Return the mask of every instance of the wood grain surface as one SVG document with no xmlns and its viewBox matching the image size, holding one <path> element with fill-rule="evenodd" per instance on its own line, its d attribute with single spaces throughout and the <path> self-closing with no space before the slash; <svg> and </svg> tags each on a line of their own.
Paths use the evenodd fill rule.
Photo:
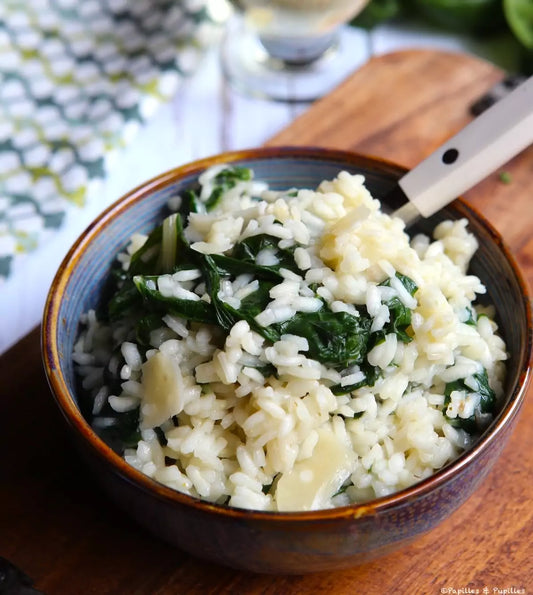
<svg viewBox="0 0 533 595">
<path fill-rule="evenodd" d="M 38 328 L 0 358 L 0 553 L 35 579 L 35 587 L 49 595 L 106 594 L 323 594 L 380 594 L 497 593 L 506 594 L 533 593 L 531 546 L 533 539 L 533 429 L 533 395 L 529 394 L 515 430 L 498 463 L 477 492 L 444 523 L 403 550 L 367 565 L 339 572 L 287 577 L 249 574 L 211 565 L 171 548 L 133 524 L 112 505 L 77 458 L 46 383 L 40 359 Z M 308 144 L 350 149 L 385 157 L 411 167 L 469 121 L 468 105 L 502 76 L 494 66 L 469 56 L 428 51 L 413 51 L 386 55 L 369 62 L 329 96 L 314 105 L 291 126 L 273 139 L 270 144 Z M 527 150 L 505 166 L 512 182 L 504 184 L 496 173 L 465 196 L 483 212 L 502 234 L 520 263 L 529 282 L 533 284 L 533 211 L 531 207 L 533 183 L 533 149 Z"/>
</svg>

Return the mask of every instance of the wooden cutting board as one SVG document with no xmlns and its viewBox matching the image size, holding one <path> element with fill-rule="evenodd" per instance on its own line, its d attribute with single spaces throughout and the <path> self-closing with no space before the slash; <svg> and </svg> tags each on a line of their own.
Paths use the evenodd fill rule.
<svg viewBox="0 0 533 595">
<path fill-rule="evenodd" d="M 533 483 L 533 399 L 530 393 L 517 426 L 499 462 L 474 496 L 443 524 L 405 549 L 364 566 L 339 572 L 287 577 L 255 575 L 215 566 L 170 548 L 134 525 L 108 501 L 78 461 L 49 393 L 40 362 L 39 334 L 35 331 L 0 358 L 1 397 L 0 407 L 0 553 L 34 578 L 36 587 L 49 595 L 106 594 L 311 594 L 360 595 L 464 593 L 529 593 L 533 587 L 533 570 L 530 560 L 533 525 L 532 487 Z M 411 167 L 469 121 L 469 105 L 503 75 L 496 67 L 472 57 L 431 51 L 407 51 L 376 57 L 328 96 L 314 105 L 287 129 L 273 138 L 270 144 L 304 144 L 349 149 L 385 157 Z M 533 282 L 533 214 L 531 206 L 533 183 L 533 150 L 527 150 L 504 167 L 512 181 L 505 185 L 496 173 L 468 194 L 466 198 L 486 214 L 514 251 L 529 281 Z"/>
</svg>

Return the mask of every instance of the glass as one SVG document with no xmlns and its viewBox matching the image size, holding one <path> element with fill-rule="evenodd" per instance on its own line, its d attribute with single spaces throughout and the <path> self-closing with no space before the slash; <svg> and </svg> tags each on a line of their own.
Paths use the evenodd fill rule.
<svg viewBox="0 0 533 595">
<path fill-rule="evenodd" d="M 311 101 L 327 93 L 353 70 L 358 60 L 348 43 L 339 41 L 340 27 L 359 13 L 369 0 L 239 0 L 231 2 L 238 10 L 230 21 L 222 47 L 222 61 L 224 73 L 231 83 L 246 93 L 281 101 Z"/>
</svg>

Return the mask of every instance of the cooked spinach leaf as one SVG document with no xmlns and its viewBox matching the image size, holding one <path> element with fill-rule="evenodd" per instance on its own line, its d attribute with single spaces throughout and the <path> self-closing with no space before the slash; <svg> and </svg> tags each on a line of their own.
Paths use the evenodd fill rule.
<svg viewBox="0 0 533 595">
<path fill-rule="evenodd" d="M 385 324 L 383 330 L 378 333 L 379 337 L 376 337 L 376 343 L 386 335 L 392 333 L 396 334 L 399 340 L 405 343 L 412 341 L 412 337 L 406 331 L 411 324 L 412 310 L 405 306 L 397 295 L 386 302 L 388 308 L 390 313 L 390 318 L 389 322 Z M 418 289 L 414 281 L 407 276 L 396 272 L 396 276 L 401 282 L 412 297 Z M 391 280 L 389 278 L 380 285 L 385 286 L 391 286 Z"/>
<path fill-rule="evenodd" d="M 264 281 L 258 284 L 258 289 L 242 299 L 238 312 L 241 317 L 250 323 L 254 318 L 266 308 L 270 300 L 270 291 L 275 284 L 269 281 Z M 257 326 L 254 320 L 253 326 Z"/>
<path fill-rule="evenodd" d="M 309 346 L 308 356 L 327 365 L 346 367 L 353 364 L 361 364 L 367 351 L 371 323 L 371 319 L 365 316 L 355 316 L 346 312 L 333 312 L 325 307 L 314 313 L 297 312 L 291 319 L 273 326 L 280 335 L 287 334 L 297 335 L 307 339 Z"/>
<path fill-rule="evenodd" d="M 109 410 L 106 409 L 102 414 L 106 417 L 112 417 L 116 420 L 114 424 L 101 428 L 95 428 L 96 433 L 116 452 L 121 456 L 126 448 L 135 448 L 141 438 L 141 434 L 139 428 L 139 408 L 131 411 L 120 413 L 114 412 L 109 406 Z"/>
<path fill-rule="evenodd" d="M 127 278 L 116 291 L 109 301 L 107 312 L 110 320 L 114 321 L 133 313 L 142 305 L 139 294 L 131 278 Z"/>
<path fill-rule="evenodd" d="M 296 264 L 294 258 L 294 251 L 296 246 L 289 248 L 280 248 L 278 246 L 280 239 L 274 236 L 267 234 L 259 234 L 254 236 L 251 236 L 236 244 L 232 252 L 232 258 L 244 262 L 255 264 L 258 254 L 264 250 L 268 250 L 272 252 L 278 260 L 277 264 L 268 266 L 262 265 L 262 268 L 273 271 L 279 271 L 280 268 L 285 268 L 295 272 L 300 272 Z"/>
<path fill-rule="evenodd" d="M 255 278 L 283 282 L 283 277 L 279 271 L 283 268 L 299 273 L 300 271 L 294 259 L 294 250 L 296 246 L 284 249 L 278 248 L 279 238 L 265 234 L 261 234 L 244 239 L 235 245 L 230 255 L 214 254 L 210 256 L 216 264 L 221 275 L 237 275 L 245 273 L 253 274 Z M 269 265 L 261 265 L 257 263 L 257 256 L 263 250 L 270 250 L 277 260 L 277 264 Z"/>
<path fill-rule="evenodd" d="M 184 191 L 181 195 L 182 202 L 179 211 L 182 217 L 185 218 L 191 213 L 198 213 L 204 211 L 204 207 L 195 191 L 190 189 Z"/>
<path fill-rule="evenodd" d="M 270 300 L 269 292 L 275 283 L 268 281 L 262 281 L 256 291 L 250 294 L 242 300 L 238 310 L 223 300 L 219 297 L 220 285 L 221 278 L 214 260 L 210 256 L 206 256 L 204 260 L 206 264 L 206 285 L 214 307 L 217 321 L 222 328 L 228 331 L 240 320 L 246 320 L 251 328 L 270 341 L 275 341 L 279 339 L 279 334 L 271 327 L 262 327 L 255 320 L 255 316 L 265 309 Z"/>
<path fill-rule="evenodd" d="M 136 274 L 145 274 L 158 272 L 157 262 L 160 254 L 163 231 L 162 223 L 152 231 L 145 242 L 131 257 L 128 272 L 130 277 Z"/>
<path fill-rule="evenodd" d="M 274 267 L 270 267 L 258 265 L 251 262 L 238 260 L 232 257 L 219 254 L 213 254 L 211 257 L 217 266 L 219 275 L 224 276 L 233 275 L 235 276 L 248 273 L 259 279 L 265 279 L 275 281 L 279 283 L 283 281 L 283 277 Z"/>
<path fill-rule="evenodd" d="M 360 367 L 361 371 L 365 374 L 365 378 L 359 382 L 351 385 L 342 386 L 341 384 L 337 384 L 331 387 L 331 391 L 336 395 L 341 395 L 350 393 L 364 386 L 373 386 L 379 377 L 381 372 L 377 366 L 371 366 L 366 359 Z"/>
<path fill-rule="evenodd" d="M 168 312 L 172 314 L 182 316 L 191 321 L 212 324 L 216 322 L 213 306 L 207 302 L 199 299 L 195 300 L 164 296 L 159 290 L 157 284 L 158 276 L 150 276 L 136 275 L 133 280 L 137 290 L 144 300 L 144 306 L 150 310 L 158 312 Z"/>
<path fill-rule="evenodd" d="M 114 273 L 116 281 L 116 289 L 108 303 L 107 313 L 111 320 L 117 320 L 124 316 L 135 315 L 142 308 L 143 302 L 140 298 L 141 294 L 133 279 L 136 276 L 148 276 L 153 277 L 159 274 L 168 273 L 178 268 L 177 263 L 187 257 L 189 247 L 183 233 L 183 221 L 180 214 L 175 214 L 166 218 L 161 225 L 153 230 L 143 245 L 132 255 L 127 272 L 117 266 Z"/>
<path fill-rule="evenodd" d="M 207 292 L 209 294 L 213 308 L 215 313 L 216 321 L 224 330 L 229 331 L 240 318 L 236 313 L 236 310 L 232 308 L 220 299 L 219 295 L 220 289 L 221 276 L 215 262 L 211 256 L 202 254 L 200 257 L 201 267 L 204 273 Z"/>
<path fill-rule="evenodd" d="M 136 325 L 136 335 L 137 343 L 144 346 L 150 346 L 150 333 L 155 330 L 164 326 L 162 319 L 163 313 L 149 312 L 151 313 L 146 314 L 140 318 Z"/>
<path fill-rule="evenodd" d="M 278 372 L 276 367 L 272 364 L 264 364 L 266 365 L 256 366 L 252 366 L 256 369 L 266 378 L 273 377 L 278 377 Z"/>
<path fill-rule="evenodd" d="M 208 211 L 215 207 L 224 193 L 230 189 L 235 187 L 239 181 L 247 181 L 252 179 L 252 171 L 248 168 L 237 166 L 229 166 L 218 173 L 213 180 L 214 187 L 209 197 L 205 202 L 205 206 Z"/>
<path fill-rule="evenodd" d="M 486 368 L 480 372 L 473 375 L 477 383 L 477 390 L 473 391 L 470 387 L 466 385 L 464 379 L 460 379 L 456 381 L 446 384 L 443 411 L 450 425 L 463 429 L 469 433 L 474 433 L 479 429 L 476 420 L 476 413 L 493 413 L 496 400 L 494 390 L 490 387 Z M 477 392 L 480 396 L 480 402 L 473 415 L 467 418 L 456 417 L 451 419 L 446 415 L 446 411 L 451 401 L 451 394 L 455 391 L 464 391 L 468 394 L 469 393 Z"/>
</svg>

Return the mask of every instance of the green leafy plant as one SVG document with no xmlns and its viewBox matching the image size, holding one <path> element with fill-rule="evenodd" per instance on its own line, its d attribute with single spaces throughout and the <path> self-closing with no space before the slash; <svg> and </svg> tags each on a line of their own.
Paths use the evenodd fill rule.
<svg viewBox="0 0 533 595">
<path fill-rule="evenodd" d="M 519 44 L 522 61 L 520 68 L 526 74 L 533 72 L 533 0 L 372 0 L 360 14 L 352 21 L 352 25 L 369 29 L 381 23 L 394 19 L 401 19 L 409 21 L 423 21 L 449 31 L 458 32 L 476 37 L 485 37 L 496 34 L 509 33 L 509 42 Z"/>
</svg>

